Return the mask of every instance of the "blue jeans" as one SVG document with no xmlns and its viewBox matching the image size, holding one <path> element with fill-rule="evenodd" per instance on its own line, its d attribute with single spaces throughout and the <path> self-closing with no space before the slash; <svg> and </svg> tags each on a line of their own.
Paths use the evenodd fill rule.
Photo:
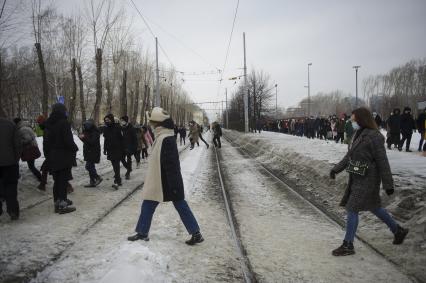
<svg viewBox="0 0 426 283">
<path fill-rule="evenodd" d="M 359 220 L 359 213 L 357 212 L 347 210 L 347 219 L 346 232 L 344 240 L 348 242 L 353 243 L 355 236 Z M 396 233 L 397 229 L 397 224 L 384 208 L 379 208 L 378 209 L 372 210 L 370 211 L 374 214 L 388 226 L 392 233 Z"/>
<path fill-rule="evenodd" d="M 136 233 L 143 235 L 148 235 L 150 228 L 154 212 L 159 203 L 160 202 L 148 200 L 144 200 L 142 204 L 140 216 L 136 228 Z M 198 224 L 190 208 L 185 200 L 178 201 L 173 202 L 175 208 L 178 212 L 183 223 L 189 234 L 194 234 L 200 231 Z"/>
<path fill-rule="evenodd" d="M 92 180 L 96 179 L 98 175 L 96 170 L 95 163 L 88 161 L 86 161 L 85 169 L 89 172 L 90 179 Z"/>
</svg>

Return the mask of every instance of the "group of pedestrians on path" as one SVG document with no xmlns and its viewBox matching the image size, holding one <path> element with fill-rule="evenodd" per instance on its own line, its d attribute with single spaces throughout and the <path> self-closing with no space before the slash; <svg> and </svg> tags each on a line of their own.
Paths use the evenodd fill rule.
<svg viewBox="0 0 426 283">
<path fill-rule="evenodd" d="M 86 162 L 85 167 L 89 174 L 90 182 L 86 187 L 96 187 L 103 181 L 96 169 L 96 164 L 100 162 L 101 156 L 100 135 L 104 136 L 103 152 L 111 163 L 114 171 L 114 186 L 117 190 L 122 184 L 120 172 L 120 162 L 126 170 L 125 178 L 129 180 L 132 169 L 132 157 L 136 159 L 136 166 L 139 167 L 141 160 L 148 157 L 148 147 L 152 146 L 151 154 L 142 194 L 143 201 L 140 218 L 136 227 L 137 234 L 128 238 L 132 241 L 142 239 L 147 241 L 152 218 L 156 207 L 161 202 L 172 201 L 191 237 L 186 243 L 190 246 L 204 241 L 197 222 L 185 199 L 176 138 L 174 131 L 174 123 L 169 114 L 161 108 L 154 108 L 149 119 L 150 124 L 141 127 L 132 125 L 126 115 L 117 120 L 112 114 L 106 115 L 104 119 L 105 127 L 98 128 L 93 120 L 83 121 L 82 131 L 78 136 L 83 144 L 83 155 Z M 35 160 L 41 156 L 38 146 L 35 133 L 29 124 L 19 119 L 12 121 L 0 116 L 0 131 L 3 135 L 0 139 L 0 215 L 3 214 L 3 201 L 6 202 L 7 212 L 12 220 L 18 220 L 20 214 L 17 190 L 19 175 L 19 160 L 27 161 L 30 170 L 40 180 L 39 190 L 45 190 L 48 172 L 52 175 L 54 181 L 53 190 L 54 212 L 60 214 L 66 214 L 76 210 L 68 196 L 71 191 L 69 181 L 73 179 L 71 168 L 77 166 L 76 154 L 79 149 L 74 141 L 70 123 L 67 118 L 67 110 L 63 104 L 57 103 L 52 106 L 51 113 L 47 119 L 37 118 L 37 133 L 43 136 L 43 148 L 45 159 L 41 168 L 42 174 L 35 166 Z"/>
</svg>

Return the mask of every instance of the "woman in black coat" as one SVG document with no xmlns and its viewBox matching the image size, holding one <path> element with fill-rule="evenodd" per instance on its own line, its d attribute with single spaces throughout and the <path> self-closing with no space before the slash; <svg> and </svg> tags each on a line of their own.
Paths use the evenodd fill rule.
<svg viewBox="0 0 426 283">
<path fill-rule="evenodd" d="M 66 109 L 63 104 L 58 103 L 52 106 L 52 112 L 46 123 L 48 126 L 48 138 L 43 146 L 47 147 L 44 150 L 48 152 L 48 164 L 49 170 L 53 177 L 54 181 L 53 193 L 56 213 L 63 214 L 75 211 L 75 207 L 71 206 L 72 202 L 68 201 L 67 196 L 67 191 L 68 181 L 72 179 L 72 174 L 71 170 L 73 166 L 76 166 L 76 152 L 78 151 L 78 147 L 74 142 L 70 124 L 67 120 Z"/>
<path fill-rule="evenodd" d="M 78 136 L 83 141 L 83 155 L 86 162 L 85 168 L 89 172 L 90 180 L 90 184 L 85 187 L 95 187 L 101 183 L 102 179 L 97 173 L 95 164 L 100 163 L 100 154 L 101 150 L 100 143 L 100 133 L 93 120 L 89 119 L 83 123 L 83 133 Z"/>
<path fill-rule="evenodd" d="M 379 131 L 370 111 L 365 108 L 358 108 L 352 112 L 352 126 L 355 132 L 347 153 L 341 161 L 333 167 L 330 173 L 330 177 L 334 179 L 336 175 L 346 169 L 349 174 L 349 178 L 348 185 L 340 205 L 345 207 L 347 211 L 347 221 L 345 238 L 342 245 L 331 253 L 335 256 L 341 256 L 350 255 L 355 253 L 353 244 L 358 224 L 358 215 L 360 211 L 370 211 L 386 224 L 394 235 L 394 239 L 393 244 L 401 244 L 408 233 L 408 229 L 401 228 L 381 206 L 380 189 L 380 183 L 388 195 L 394 194 L 394 185 L 392 175 L 386 153 L 383 136 Z"/>
</svg>

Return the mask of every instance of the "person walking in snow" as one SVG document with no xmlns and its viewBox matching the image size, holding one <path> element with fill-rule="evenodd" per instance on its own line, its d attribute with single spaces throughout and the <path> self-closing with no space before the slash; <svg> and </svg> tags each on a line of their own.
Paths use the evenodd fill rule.
<svg viewBox="0 0 426 283">
<path fill-rule="evenodd" d="M 144 140 L 141 127 L 140 126 L 136 126 L 134 127 L 137 141 L 137 147 L 135 152 L 134 155 L 136 162 L 136 168 L 139 168 L 140 166 L 141 157 L 142 147 L 142 141 Z"/>
<path fill-rule="evenodd" d="M 150 133 L 149 132 L 147 127 L 143 125 L 142 130 L 142 159 L 148 158 L 148 147 L 153 145 L 153 141 Z"/>
<path fill-rule="evenodd" d="M 416 121 L 418 131 L 420 135 L 420 139 L 418 149 L 419 152 L 422 151 L 423 141 L 424 143 L 426 132 L 425 133 L 426 126 L 426 107 L 421 113 L 420 112 Z M 426 151 L 426 142 L 423 148 L 423 151 Z"/>
<path fill-rule="evenodd" d="M 346 144 L 350 144 L 350 142 L 352 139 L 353 133 L 352 122 L 350 118 L 351 117 L 348 117 L 345 123 L 345 129 L 344 127 L 345 135 L 345 142 Z"/>
<path fill-rule="evenodd" d="M 387 143 L 388 149 L 390 149 L 393 144 L 395 148 L 399 148 L 400 141 L 401 127 L 401 123 L 400 110 L 399 108 L 395 108 L 392 113 L 387 122 L 388 130 L 389 138 L 388 136 Z"/>
<path fill-rule="evenodd" d="M 67 197 L 68 192 L 67 189 L 69 181 L 73 179 L 72 174 L 72 167 L 77 165 L 76 162 L 76 154 L 78 148 L 74 141 L 70 123 L 67 121 L 66 108 L 63 104 L 57 103 L 52 106 L 52 112 L 46 122 L 49 129 L 48 134 L 48 138 L 45 144 L 48 155 L 48 165 L 49 171 L 52 175 L 54 180 L 53 192 L 55 213 L 63 214 L 72 212 L 76 210 L 76 208 L 72 206 L 72 202 Z"/>
<path fill-rule="evenodd" d="M 216 147 L 221 148 L 221 142 L 220 138 L 222 135 L 222 131 L 219 123 L 218 122 L 214 122 L 212 125 L 213 133 L 213 142 L 215 146 Z"/>
<path fill-rule="evenodd" d="M 5 200 L 8 213 L 12 221 L 19 219 L 20 210 L 17 195 L 18 194 L 17 190 L 19 175 L 19 159 L 21 155 L 22 147 L 22 143 L 18 132 L 14 123 L 4 117 L 0 117 L 0 131 L 1 135 L 0 144 L 0 217 L 3 213 L 2 201 Z"/>
<path fill-rule="evenodd" d="M 21 140 L 22 148 L 22 153 L 21 157 L 22 161 L 27 162 L 28 167 L 32 173 L 37 179 L 40 183 L 42 181 L 41 174 L 39 170 L 35 166 L 35 160 L 39 158 L 41 155 L 37 142 L 35 133 L 30 126 L 28 122 L 21 120 L 21 118 L 15 118 L 14 123 L 16 124 L 17 130 Z"/>
<path fill-rule="evenodd" d="M 343 117 L 339 119 L 337 119 L 336 124 L 336 130 L 337 134 L 335 139 L 336 143 L 343 143 L 344 139 L 345 125 L 345 118 Z"/>
<path fill-rule="evenodd" d="M 200 125 L 194 122 L 195 124 L 198 128 L 199 139 L 206 145 L 207 149 L 209 149 L 209 144 L 204 140 L 202 135 L 203 131 L 203 127 Z"/>
<path fill-rule="evenodd" d="M 83 123 L 83 132 L 78 136 L 83 143 L 83 157 L 86 162 L 85 169 L 89 172 L 90 182 L 86 187 L 96 187 L 102 182 L 102 178 L 98 175 L 96 170 L 96 166 L 100 161 L 101 148 L 100 143 L 100 133 L 93 120 L 89 119 Z"/>
<path fill-rule="evenodd" d="M 358 224 L 358 216 L 360 211 L 370 211 L 386 224 L 394 235 L 393 244 L 397 245 L 402 244 L 409 231 L 397 224 L 394 220 L 381 205 L 380 188 L 381 183 L 388 196 L 394 194 L 394 184 L 384 144 L 384 137 L 379 131 L 371 113 L 367 108 L 358 108 L 352 112 L 352 125 L 355 132 L 348 151 L 341 161 L 334 166 L 330 172 L 330 178 L 335 179 L 336 175 L 346 169 L 349 174 L 349 179 L 347 187 L 340 205 L 345 207 L 347 212 L 346 234 L 342 245 L 338 248 L 332 251 L 333 256 L 342 256 L 351 255 L 355 253 L 354 245 L 353 244 Z"/>
<path fill-rule="evenodd" d="M 132 155 L 134 155 L 137 149 L 137 138 L 135 130 L 133 126 L 129 121 L 129 120 L 128 116 L 125 116 L 121 117 L 120 122 L 123 138 L 124 150 L 124 154 L 122 157 L 121 161 L 124 166 L 127 170 L 125 176 L 126 180 L 130 179 L 130 174 L 132 170 Z"/>
<path fill-rule="evenodd" d="M 135 230 L 136 234 L 127 238 L 130 241 L 144 240 L 149 241 L 149 232 L 153 216 L 156 208 L 160 202 L 168 202 L 172 201 L 175 208 L 178 212 L 181 219 L 191 237 L 185 244 L 194 245 L 204 241 L 198 224 L 184 197 L 184 187 L 182 178 L 178 151 L 176 141 L 174 137 L 174 124 L 168 113 L 161 108 L 155 106 L 149 118 L 150 122 L 154 128 L 156 138 L 152 149 L 152 153 L 148 164 L 148 168 L 142 193 L 142 203 L 140 216 Z"/>
<path fill-rule="evenodd" d="M 186 144 L 186 140 L 187 132 L 185 126 L 181 125 L 179 128 L 180 144 L 182 147 L 182 142 L 184 146 Z"/>
<path fill-rule="evenodd" d="M 104 117 L 104 122 L 106 126 L 103 131 L 104 139 L 104 155 L 107 155 L 107 159 L 111 162 L 114 172 L 114 182 L 113 187 L 117 189 L 120 186 L 122 186 L 122 182 L 120 174 L 120 163 L 125 153 L 124 148 L 124 144 L 122 132 L 120 127 L 115 121 L 113 114 L 109 114 Z"/>
<path fill-rule="evenodd" d="M 199 145 L 199 129 L 197 124 L 193 121 L 192 120 L 189 124 L 189 128 L 190 130 L 189 135 L 189 139 L 191 144 L 190 149 L 191 151 L 194 147 L 196 143 L 198 147 Z"/>
<path fill-rule="evenodd" d="M 398 147 L 398 150 L 401 151 L 405 141 L 406 144 L 406 152 L 411 152 L 410 147 L 411 140 L 413 132 L 415 129 L 415 121 L 411 113 L 411 108 L 409 107 L 404 107 L 404 112 L 401 116 L 401 121 L 400 123 L 402 138 Z"/>
<path fill-rule="evenodd" d="M 380 115 L 377 114 L 377 112 L 373 112 L 373 117 L 375 121 L 378 128 L 380 129 L 382 126 L 382 120 L 380 116 Z"/>
</svg>

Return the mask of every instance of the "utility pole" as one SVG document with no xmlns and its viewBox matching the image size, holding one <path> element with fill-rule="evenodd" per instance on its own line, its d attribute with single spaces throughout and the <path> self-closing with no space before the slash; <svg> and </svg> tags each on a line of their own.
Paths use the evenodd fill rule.
<svg viewBox="0 0 426 283">
<path fill-rule="evenodd" d="M 276 104 L 275 111 L 275 115 L 277 115 L 277 84 L 275 84 L 276 96 Z"/>
<path fill-rule="evenodd" d="M 311 107 L 310 92 L 310 67 L 312 64 L 313 63 L 309 63 L 308 66 L 308 117 L 312 116 L 310 114 Z"/>
<path fill-rule="evenodd" d="M 156 107 L 160 107 L 160 97 L 159 80 L 159 74 L 158 57 L 158 40 L 156 36 L 155 40 L 156 46 L 156 81 L 155 98 L 155 102 L 154 106 Z"/>
<path fill-rule="evenodd" d="M 228 125 L 229 121 L 228 116 L 228 112 L 227 97 L 227 88 L 225 88 L 225 90 L 226 102 L 225 100 L 226 106 L 225 104 L 226 108 L 226 128 L 229 129 L 229 123 Z"/>
<path fill-rule="evenodd" d="M 247 77 L 246 57 L 246 49 L 245 32 L 243 32 L 243 37 L 244 57 L 244 107 L 245 127 L 245 131 L 247 134 L 249 130 L 249 126 L 248 107 L 248 96 Z"/>
<path fill-rule="evenodd" d="M 354 70 L 355 68 L 356 74 L 356 93 L 355 108 L 358 108 L 358 69 L 362 66 L 353 66 Z"/>
</svg>

